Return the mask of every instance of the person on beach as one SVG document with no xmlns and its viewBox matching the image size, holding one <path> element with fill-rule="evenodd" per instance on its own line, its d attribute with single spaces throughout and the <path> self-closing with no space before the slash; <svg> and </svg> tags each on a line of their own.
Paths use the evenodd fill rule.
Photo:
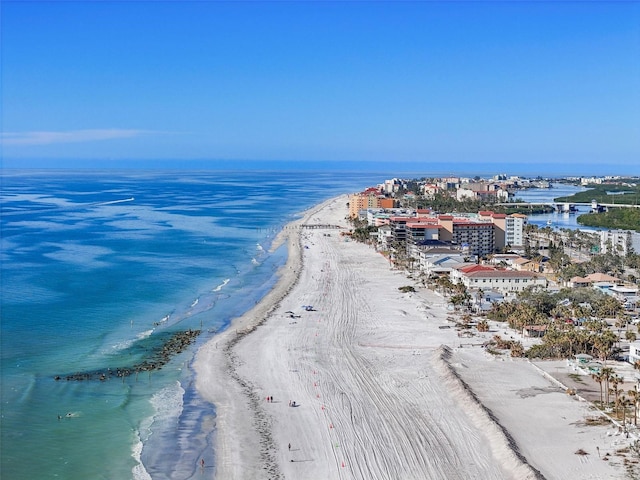
<svg viewBox="0 0 640 480">
<path fill-rule="evenodd" d="M 289 452 L 291 449 L 291 445 L 289 442 L 288 446 Z"/>
</svg>

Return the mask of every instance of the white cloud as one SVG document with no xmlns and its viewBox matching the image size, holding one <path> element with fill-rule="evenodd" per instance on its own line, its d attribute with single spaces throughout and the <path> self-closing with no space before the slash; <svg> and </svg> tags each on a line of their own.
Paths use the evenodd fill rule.
<svg viewBox="0 0 640 480">
<path fill-rule="evenodd" d="M 137 137 L 154 132 L 144 130 L 128 129 L 88 129 L 84 130 L 56 131 L 7 132 L 1 133 L 0 141 L 3 145 L 9 146 L 46 145 L 58 143 L 76 143 Z"/>
</svg>

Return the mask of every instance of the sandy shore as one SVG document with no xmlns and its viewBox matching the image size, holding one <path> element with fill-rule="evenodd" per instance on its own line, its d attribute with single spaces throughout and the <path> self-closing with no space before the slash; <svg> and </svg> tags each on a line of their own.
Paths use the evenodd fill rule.
<svg viewBox="0 0 640 480">
<path fill-rule="evenodd" d="M 258 305 L 201 349 L 196 357 L 197 385 L 202 395 L 216 405 L 216 479 L 433 479 L 624 478 L 623 459 L 616 452 L 627 444 L 610 426 L 585 426 L 586 418 L 594 416 L 587 403 L 572 398 L 528 362 L 493 357 L 479 346 L 489 336 L 460 341 L 440 296 L 422 288 L 413 293 L 402 293 L 398 287 L 415 284 L 405 273 L 392 269 L 384 257 L 364 245 L 344 239 L 337 228 L 300 228 L 304 225 L 346 225 L 346 195 L 318 206 L 285 229 L 280 240 L 288 242 L 289 258 L 276 286 Z"/>
</svg>

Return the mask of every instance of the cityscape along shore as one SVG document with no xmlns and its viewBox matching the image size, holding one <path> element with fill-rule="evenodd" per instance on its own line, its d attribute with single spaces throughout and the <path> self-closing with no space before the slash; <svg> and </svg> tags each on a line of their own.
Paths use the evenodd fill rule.
<svg viewBox="0 0 640 480">
<path fill-rule="evenodd" d="M 637 475 L 639 432 L 636 427 L 638 401 L 636 372 L 637 257 L 625 233 L 618 237 L 527 226 L 526 216 L 484 209 L 473 214 L 374 203 L 392 197 L 380 186 L 355 195 L 337 197 L 309 211 L 282 231 L 280 241 L 288 244 L 289 256 L 275 288 L 259 303 L 199 351 L 196 361 L 198 391 L 216 405 L 215 478 L 299 478 L 316 479 L 367 478 L 567 478 L 620 478 Z"/>
</svg>

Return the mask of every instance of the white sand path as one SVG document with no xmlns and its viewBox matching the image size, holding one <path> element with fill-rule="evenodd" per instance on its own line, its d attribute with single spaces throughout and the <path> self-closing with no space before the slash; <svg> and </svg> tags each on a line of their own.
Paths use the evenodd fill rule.
<svg viewBox="0 0 640 480">
<path fill-rule="evenodd" d="M 197 359 L 197 385 L 203 396 L 213 402 L 217 408 L 216 479 L 286 478 L 291 479 L 523 479 L 541 477 L 515 454 L 507 437 L 463 387 L 441 357 L 450 355 L 441 345 L 457 345 L 460 340 L 448 321 L 442 298 L 427 290 L 404 294 L 397 288 L 413 284 L 404 273 L 391 269 L 385 258 L 367 246 L 341 238 L 337 229 L 287 229 L 290 256 L 279 283 L 261 303 L 200 350 Z M 297 224 L 345 224 L 347 196 L 329 201 L 305 215 Z M 549 478 L 567 478 L 559 474 L 559 461 L 544 474 Z M 534 467 L 545 459 L 530 451 L 527 458 Z M 478 374 L 475 379 L 491 389 L 489 380 Z M 516 370 L 500 372 L 507 378 L 520 373 Z M 596 478 L 581 475 L 572 468 L 572 478 Z M 252 334 L 241 334 L 258 323 Z M 305 305 L 312 305 L 315 311 L 305 311 Z M 274 396 L 275 402 L 266 402 L 267 396 Z M 514 420 L 509 426 L 520 428 Z M 288 406 L 292 399 L 298 406 Z M 524 423 L 536 420 L 521 418 Z"/>
</svg>

